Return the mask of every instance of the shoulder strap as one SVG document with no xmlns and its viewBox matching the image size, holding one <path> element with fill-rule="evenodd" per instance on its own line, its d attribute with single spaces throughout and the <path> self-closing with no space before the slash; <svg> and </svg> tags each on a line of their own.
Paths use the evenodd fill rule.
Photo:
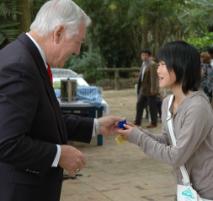
<svg viewBox="0 0 213 201">
<path fill-rule="evenodd" d="M 170 111 L 170 107 L 171 107 L 174 97 L 174 95 L 171 95 L 169 98 L 167 113 L 167 123 L 169 132 L 172 142 L 173 145 L 176 146 L 176 139 L 174 133 L 173 126 L 172 115 Z M 183 178 L 182 180 L 184 185 L 186 185 L 190 184 L 190 181 L 189 176 L 186 169 L 184 165 L 180 167 L 180 170 Z"/>
</svg>

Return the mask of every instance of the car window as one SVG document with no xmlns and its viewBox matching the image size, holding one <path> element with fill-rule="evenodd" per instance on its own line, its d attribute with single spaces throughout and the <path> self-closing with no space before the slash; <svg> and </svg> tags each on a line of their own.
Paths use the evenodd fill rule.
<svg viewBox="0 0 213 201">
<path fill-rule="evenodd" d="M 70 78 L 79 77 L 79 75 L 75 72 L 69 69 L 64 69 L 52 68 L 51 71 L 52 69 L 53 78 Z"/>
<path fill-rule="evenodd" d="M 61 85 L 61 80 L 68 79 L 73 79 L 77 81 L 77 86 L 89 86 L 89 85 L 84 79 L 82 76 L 83 75 L 78 74 L 75 72 L 69 69 L 53 68 L 51 69 L 53 76 L 53 85 L 54 89 L 60 89 Z"/>
</svg>

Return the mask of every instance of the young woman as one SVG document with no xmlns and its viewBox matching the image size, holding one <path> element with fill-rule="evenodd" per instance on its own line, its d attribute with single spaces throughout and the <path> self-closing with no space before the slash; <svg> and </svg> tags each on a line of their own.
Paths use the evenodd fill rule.
<svg viewBox="0 0 213 201">
<path fill-rule="evenodd" d="M 173 166 L 177 175 L 177 183 L 182 185 L 182 175 L 180 171 L 180 166 L 185 165 L 186 169 L 188 173 L 193 187 L 204 200 L 213 200 L 213 113 L 207 96 L 201 91 L 199 89 L 201 77 L 200 58 L 199 54 L 195 48 L 182 41 L 176 41 L 167 44 L 159 51 L 158 56 L 159 65 L 157 71 L 159 79 L 159 86 L 163 88 L 169 88 L 172 92 L 174 96 L 173 101 L 169 109 L 172 114 L 173 122 L 173 128 L 176 140 L 176 146 L 173 147 L 167 124 L 167 117 L 168 103 L 170 95 L 164 99 L 162 107 L 162 135 L 153 135 L 147 131 L 139 128 L 128 123 L 125 130 L 119 129 L 117 130 L 128 141 L 137 145 L 148 155 L 153 158 L 167 163 Z"/>
</svg>

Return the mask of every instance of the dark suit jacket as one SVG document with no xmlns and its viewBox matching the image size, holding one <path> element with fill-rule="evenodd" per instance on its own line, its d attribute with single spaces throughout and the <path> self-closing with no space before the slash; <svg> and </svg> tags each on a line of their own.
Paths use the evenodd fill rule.
<svg viewBox="0 0 213 201">
<path fill-rule="evenodd" d="M 141 82 L 141 78 L 142 68 L 139 75 L 139 77 L 137 87 L 137 94 L 142 94 L 144 96 L 150 96 L 157 95 L 159 92 L 159 87 L 157 71 L 157 66 L 155 62 L 154 61 L 150 61 L 144 73 L 143 79 Z"/>
<path fill-rule="evenodd" d="M 67 140 L 67 132 L 75 140 L 86 142 L 90 142 L 92 133 L 93 123 L 93 119 L 88 118 L 82 119 L 72 116 L 65 116 L 63 119 L 60 108 L 49 79 L 45 65 L 36 47 L 26 35 L 22 34 L 13 42 L 0 51 L 0 201 L 59 201 L 63 172 L 61 168 L 53 168 L 51 167 L 57 151 L 56 144 L 64 144 Z"/>
</svg>

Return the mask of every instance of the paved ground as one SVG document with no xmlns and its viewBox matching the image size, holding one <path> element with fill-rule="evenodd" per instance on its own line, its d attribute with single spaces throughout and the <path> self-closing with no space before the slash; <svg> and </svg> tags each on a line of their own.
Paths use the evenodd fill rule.
<svg viewBox="0 0 213 201">
<path fill-rule="evenodd" d="M 142 151 L 135 145 L 127 143 L 118 146 L 115 142 L 114 137 L 104 139 L 104 146 L 96 146 L 96 139 L 94 139 L 90 145 L 84 144 L 74 144 L 85 154 L 87 161 L 87 166 L 80 172 L 81 176 L 74 180 L 70 179 L 64 181 L 61 201 L 173 201 L 175 193 L 175 180 L 172 174 L 172 169 L 167 165 L 151 159 L 144 155 Z M 111 113 L 123 116 L 127 118 L 127 120 L 132 121 L 135 113 L 135 94 L 134 90 L 124 90 L 120 91 L 106 91 L 102 93 L 110 106 Z M 160 129 L 160 124 L 158 128 L 153 130 L 156 134 Z M 147 120 L 143 122 L 143 126 L 148 124 Z"/>
</svg>

